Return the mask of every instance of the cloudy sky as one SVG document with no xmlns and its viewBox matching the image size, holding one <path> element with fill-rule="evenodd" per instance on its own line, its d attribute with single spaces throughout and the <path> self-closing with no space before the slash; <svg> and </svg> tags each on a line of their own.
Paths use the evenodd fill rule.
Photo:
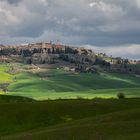
<svg viewBox="0 0 140 140">
<path fill-rule="evenodd" d="M 58 39 L 62 43 L 73 45 L 77 45 L 81 46 L 90 47 L 97 51 L 103 51 L 110 55 L 127 57 L 135 59 L 140 59 L 140 0 L 0 0 L 0 44 L 21 44 L 25 43 L 43 41 L 47 41 L 51 40 L 55 43 Z"/>
</svg>

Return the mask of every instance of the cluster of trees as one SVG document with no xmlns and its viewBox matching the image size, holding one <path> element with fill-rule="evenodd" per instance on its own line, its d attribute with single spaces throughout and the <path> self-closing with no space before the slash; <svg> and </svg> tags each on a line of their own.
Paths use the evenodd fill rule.
<svg viewBox="0 0 140 140">
<path fill-rule="evenodd" d="M 101 58 L 96 58 L 94 65 L 97 65 L 110 67 L 110 63 L 105 61 L 106 60 L 99 59 Z"/>
<path fill-rule="evenodd" d="M 59 59 L 72 63 L 77 64 L 94 64 L 95 60 L 95 58 L 87 56 L 87 55 L 72 54 L 60 54 L 59 57 Z"/>
</svg>

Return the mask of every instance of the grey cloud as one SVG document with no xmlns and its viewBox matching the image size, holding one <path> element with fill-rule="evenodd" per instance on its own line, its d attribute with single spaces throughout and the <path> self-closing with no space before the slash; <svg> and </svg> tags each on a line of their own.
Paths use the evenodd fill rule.
<svg viewBox="0 0 140 140">
<path fill-rule="evenodd" d="M 17 4 L 23 0 L 0 0 L 2 1 L 6 1 L 10 4 Z"/>
<path fill-rule="evenodd" d="M 0 22 L 0 41 L 3 42 L 1 39 L 3 35 L 7 35 L 11 37 L 11 43 L 13 38 L 18 42 L 23 41 L 24 43 L 26 38 L 29 41 L 46 39 L 49 35 L 51 40 L 55 40 L 57 35 L 59 35 L 63 43 L 74 44 L 90 44 L 100 46 L 107 46 L 125 44 L 140 44 L 140 18 L 139 14 L 140 10 L 140 4 L 139 0 L 104 0 L 52 0 L 6 0 L 8 1 L 0 0 L 0 17 L 4 22 Z M 16 6 L 13 4 L 17 4 Z"/>
</svg>

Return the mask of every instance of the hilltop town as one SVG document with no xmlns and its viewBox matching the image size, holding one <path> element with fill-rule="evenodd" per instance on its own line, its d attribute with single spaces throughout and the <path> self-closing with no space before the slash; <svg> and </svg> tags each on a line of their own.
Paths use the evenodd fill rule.
<svg viewBox="0 0 140 140">
<path fill-rule="evenodd" d="M 81 72 L 96 72 L 100 70 L 111 72 L 131 73 L 140 74 L 140 68 L 139 70 L 140 61 L 125 59 L 118 57 L 107 56 L 105 53 L 96 53 L 91 49 L 82 48 L 78 47 L 73 47 L 65 45 L 46 43 L 41 42 L 41 43 L 28 44 L 12 46 L 12 45 L 8 46 L 0 45 L 0 62 L 17 62 L 36 65 L 37 64 L 49 64 L 47 65 L 52 66 L 59 67 L 57 68 L 63 67 L 70 70 Z"/>
</svg>

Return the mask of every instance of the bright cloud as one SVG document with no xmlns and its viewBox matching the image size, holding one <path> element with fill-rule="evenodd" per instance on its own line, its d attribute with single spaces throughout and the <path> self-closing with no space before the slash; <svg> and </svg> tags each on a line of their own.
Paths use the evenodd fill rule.
<svg viewBox="0 0 140 140">
<path fill-rule="evenodd" d="M 121 57 L 135 59 L 140 59 L 140 45 L 134 44 L 130 45 L 129 43 L 128 45 L 120 46 L 104 47 L 87 45 L 86 45 L 82 47 L 93 49 L 93 51 L 100 53 L 100 52 L 104 52 L 108 55 L 112 55 L 117 57 Z"/>
</svg>

